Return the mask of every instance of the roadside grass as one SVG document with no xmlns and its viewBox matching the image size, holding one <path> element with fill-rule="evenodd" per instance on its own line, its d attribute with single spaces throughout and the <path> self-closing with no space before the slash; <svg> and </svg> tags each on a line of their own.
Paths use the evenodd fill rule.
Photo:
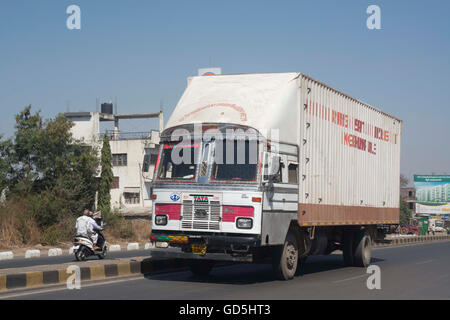
<svg viewBox="0 0 450 320">
<path fill-rule="evenodd" d="M 10 201 L 0 206 L 0 250 L 7 250 L 38 245 L 49 246 L 54 246 L 63 243 L 71 243 L 76 232 L 75 227 L 76 217 L 70 216 L 60 216 L 54 224 L 46 227 L 39 227 L 38 223 L 34 216 L 25 203 L 17 201 Z M 107 224 L 104 232 L 108 242 L 125 242 L 134 241 L 141 242 L 148 239 L 151 231 L 151 223 L 147 220 L 131 221 L 124 218 L 118 211 L 104 215 L 103 219 Z"/>
</svg>

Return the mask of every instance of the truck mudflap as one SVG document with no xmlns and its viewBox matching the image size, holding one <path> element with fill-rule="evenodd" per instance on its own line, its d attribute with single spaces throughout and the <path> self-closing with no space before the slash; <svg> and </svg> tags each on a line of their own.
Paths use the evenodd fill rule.
<svg viewBox="0 0 450 320">
<path fill-rule="evenodd" d="M 203 255 L 185 252 L 181 251 L 181 249 L 169 248 L 171 249 L 151 249 L 151 257 L 157 259 L 179 259 L 202 260 L 227 261 L 232 262 L 244 262 L 248 263 L 253 262 L 253 258 L 252 254 L 240 255 L 235 255 L 223 253 L 207 253 Z"/>
</svg>

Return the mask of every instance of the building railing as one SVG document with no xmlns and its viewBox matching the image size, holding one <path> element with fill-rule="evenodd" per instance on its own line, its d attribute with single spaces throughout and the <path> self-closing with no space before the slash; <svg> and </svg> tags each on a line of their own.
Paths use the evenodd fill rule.
<svg viewBox="0 0 450 320">
<path fill-rule="evenodd" d="M 110 140 L 146 140 L 151 139 L 151 132 L 120 132 L 108 131 L 106 134 Z M 101 133 L 99 136 L 100 139 L 103 139 L 105 133 Z"/>
</svg>

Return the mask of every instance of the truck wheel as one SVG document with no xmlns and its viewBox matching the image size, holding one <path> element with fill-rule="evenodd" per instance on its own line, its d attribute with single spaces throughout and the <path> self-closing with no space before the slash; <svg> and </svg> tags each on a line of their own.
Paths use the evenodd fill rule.
<svg viewBox="0 0 450 320">
<path fill-rule="evenodd" d="M 293 278 L 296 272 L 299 257 L 298 246 L 297 240 L 295 236 L 292 232 L 288 232 L 284 245 L 276 250 L 275 251 L 272 257 L 272 263 L 274 272 L 277 279 L 282 280 L 289 280 Z"/>
<path fill-rule="evenodd" d="M 342 247 L 344 264 L 347 266 L 353 266 L 354 264 L 354 256 L 353 252 L 354 242 L 354 232 L 352 231 L 345 231 L 342 236 Z"/>
<path fill-rule="evenodd" d="M 201 277 L 203 276 L 207 276 L 211 271 L 214 265 L 215 264 L 211 261 L 192 260 L 189 264 L 189 267 L 193 275 Z"/>
<path fill-rule="evenodd" d="M 354 256 L 354 266 L 361 267 L 366 267 L 370 265 L 371 259 L 371 239 L 369 233 L 365 230 L 359 230 L 355 235 L 355 240 L 354 247 L 355 245 Z"/>
</svg>

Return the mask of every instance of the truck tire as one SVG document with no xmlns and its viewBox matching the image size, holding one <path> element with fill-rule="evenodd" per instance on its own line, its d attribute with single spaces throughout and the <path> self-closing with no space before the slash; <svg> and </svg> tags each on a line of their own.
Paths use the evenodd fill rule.
<svg viewBox="0 0 450 320">
<path fill-rule="evenodd" d="M 354 232 L 352 231 L 344 231 L 343 235 L 342 236 L 342 246 L 344 265 L 347 266 L 353 266 L 354 264 L 354 249 L 353 251 L 354 245 Z"/>
<path fill-rule="evenodd" d="M 272 264 L 275 277 L 279 280 L 289 280 L 294 278 L 298 264 L 299 256 L 298 243 L 294 233 L 292 231 L 288 231 L 284 245 L 274 250 L 272 258 Z"/>
<path fill-rule="evenodd" d="M 189 266 L 190 270 L 194 276 L 203 277 L 208 275 L 211 271 L 214 265 L 215 264 L 211 261 L 196 260 L 192 260 L 191 262 L 190 260 Z"/>
<path fill-rule="evenodd" d="M 371 260 L 371 239 L 369 234 L 367 230 L 360 230 L 355 233 L 354 246 L 354 266 L 359 267 L 369 267 Z"/>
</svg>

